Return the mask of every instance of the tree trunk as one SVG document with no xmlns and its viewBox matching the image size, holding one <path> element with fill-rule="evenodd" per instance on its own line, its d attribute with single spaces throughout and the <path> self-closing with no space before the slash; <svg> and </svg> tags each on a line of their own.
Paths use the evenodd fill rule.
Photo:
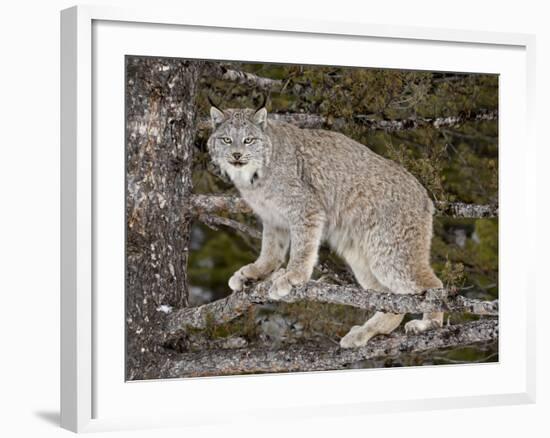
<svg viewBox="0 0 550 438">
<path fill-rule="evenodd" d="M 127 57 L 126 62 L 126 248 L 126 331 L 127 339 L 126 376 L 128 380 L 143 378 L 142 372 L 156 362 L 161 351 L 163 319 L 168 308 L 182 308 L 188 306 L 187 264 L 191 221 L 190 210 L 192 152 L 196 127 L 196 98 L 202 62 L 163 58 Z"/>
</svg>

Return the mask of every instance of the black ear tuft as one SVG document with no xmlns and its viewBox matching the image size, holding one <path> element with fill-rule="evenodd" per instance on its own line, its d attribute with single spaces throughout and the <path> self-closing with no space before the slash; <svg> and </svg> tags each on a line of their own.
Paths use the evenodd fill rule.
<svg viewBox="0 0 550 438">
<path fill-rule="evenodd" d="M 210 112 L 211 120 L 212 124 L 212 128 L 215 129 L 222 123 L 226 120 L 226 115 L 223 110 L 220 109 L 213 100 L 210 95 L 207 95 L 207 99 L 210 105 L 211 105 Z"/>
<path fill-rule="evenodd" d="M 207 95 L 207 99 L 209 103 L 212 107 L 216 108 L 221 111 L 223 112 L 216 103 L 215 103 L 210 95 Z"/>
<path fill-rule="evenodd" d="M 266 94 L 262 94 L 261 102 L 260 104 L 255 111 L 252 121 L 263 129 L 267 128 L 267 109 L 265 108 L 267 100 Z"/>
<path fill-rule="evenodd" d="M 262 94 L 261 97 L 261 102 L 259 106 L 258 105 L 255 111 L 257 111 L 256 112 L 261 109 L 265 107 L 266 106 L 267 98 L 265 94 Z"/>
</svg>

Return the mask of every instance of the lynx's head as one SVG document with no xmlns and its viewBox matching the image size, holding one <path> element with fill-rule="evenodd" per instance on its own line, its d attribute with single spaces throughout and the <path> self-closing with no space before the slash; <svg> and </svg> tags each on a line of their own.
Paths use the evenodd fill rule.
<svg viewBox="0 0 550 438">
<path fill-rule="evenodd" d="M 208 148 L 212 159 L 229 177 L 238 188 L 252 188 L 261 180 L 269 163 L 272 146 L 267 133 L 267 111 L 264 106 L 256 110 L 248 109 L 233 109 L 221 110 L 212 104 L 210 112 L 213 130 L 208 142 Z"/>
</svg>

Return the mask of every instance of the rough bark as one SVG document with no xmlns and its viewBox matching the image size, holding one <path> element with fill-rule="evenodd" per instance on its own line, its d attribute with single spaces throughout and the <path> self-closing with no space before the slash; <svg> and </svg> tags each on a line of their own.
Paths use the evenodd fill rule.
<svg viewBox="0 0 550 438">
<path fill-rule="evenodd" d="M 253 212 L 243 199 L 236 196 L 212 195 L 193 195 L 191 202 L 193 210 L 201 214 L 227 213 L 236 214 L 240 213 L 249 214 Z M 435 202 L 436 211 L 435 214 L 439 216 L 445 216 L 461 218 L 490 218 L 498 216 L 498 205 L 492 204 L 483 205 L 475 204 L 457 203 L 441 202 Z"/>
<path fill-rule="evenodd" d="M 355 286 L 335 285 L 317 281 L 310 281 L 305 286 L 293 288 L 291 292 L 279 301 L 289 303 L 303 301 L 314 301 L 333 304 L 345 305 L 368 310 L 374 310 L 395 313 L 419 313 L 440 311 L 451 312 L 465 312 L 480 315 L 498 315 L 498 301 L 485 301 L 473 300 L 444 289 L 431 289 L 422 294 L 415 295 L 409 294 L 405 295 L 390 293 L 384 293 L 368 290 Z M 212 324 L 222 324 L 232 320 L 245 313 L 251 306 L 272 301 L 268 297 L 270 282 L 264 281 L 242 291 L 232 293 L 227 297 L 201 306 L 182 309 L 172 313 L 168 318 L 165 332 L 167 337 L 177 337 L 190 328 L 203 329 Z"/>
<path fill-rule="evenodd" d="M 187 263 L 189 242 L 192 151 L 196 129 L 196 106 L 195 99 L 202 63 L 174 59 L 158 58 L 126 57 L 126 64 L 126 177 L 126 298 L 127 378 L 130 379 L 152 360 L 159 348 L 158 339 L 163 324 L 161 320 L 163 313 L 157 311 L 158 306 L 165 305 L 180 308 L 187 306 Z"/>
<path fill-rule="evenodd" d="M 498 319 L 488 319 L 470 322 L 458 325 L 451 325 L 417 335 L 406 335 L 402 333 L 394 333 L 388 336 L 381 336 L 374 338 L 364 347 L 353 349 L 342 349 L 336 346 L 331 348 L 299 345 L 294 345 L 278 350 L 254 348 L 246 348 L 219 350 L 210 350 L 171 355 L 166 358 L 159 368 L 150 370 L 147 378 L 167 378 L 190 377 L 236 374 L 294 372 L 344 369 L 357 362 L 384 357 L 396 357 L 406 354 L 424 353 L 429 351 L 468 345 L 495 342 L 498 338 Z"/>
</svg>

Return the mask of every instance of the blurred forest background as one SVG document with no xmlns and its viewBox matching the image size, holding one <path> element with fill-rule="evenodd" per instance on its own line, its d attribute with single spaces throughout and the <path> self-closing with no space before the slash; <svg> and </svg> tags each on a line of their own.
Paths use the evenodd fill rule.
<svg viewBox="0 0 550 438">
<path fill-rule="evenodd" d="M 282 81 L 282 92 L 270 92 L 267 107 L 271 114 L 300 113 L 322 115 L 322 128 L 339 131 L 367 146 L 379 154 L 402 164 L 422 182 L 434 200 L 495 205 L 498 201 L 498 119 L 467 121 L 450 126 L 425 125 L 411 130 L 372 130 L 368 122 L 387 120 L 437 118 L 461 116 L 498 110 L 498 75 L 429 72 L 340 67 L 223 62 L 220 66 L 251 73 L 266 78 Z M 334 344 L 354 325 L 364 323 L 369 316 L 366 311 L 345 306 L 306 302 L 259 305 L 240 318 L 222 326 L 213 326 L 208 329 L 204 347 L 223 345 L 224 339 L 237 339 L 244 345 L 268 345 L 274 347 L 287 343 L 310 342 Z M 498 299 L 498 219 L 461 219 L 435 216 L 432 249 L 432 265 L 446 287 L 459 289 L 466 296 L 483 300 Z M 210 228 L 196 220 L 192 229 L 189 265 L 190 305 L 199 305 L 227 296 L 230 292 L 226 282 L 235 270 L 255 260 L 259 252 L 260 241 L 220 226 Z M 255 85 L 223 81 L 207 74 L 200 80 L 199 113 L 207 122 L 209 108 L 208 95 L 222 108 L 257 107 L 265 93 Z M 498 361 L 497 343 L 490 345 L 460 348 L 454 350 L 361 363 L 357 367 L 370 367 Z M 212 165 L 206 149 L 206 142 L 210 131 L 208 123 L 202 123 L 198 138 L 193 170 L 194 193 L 238 194 L 230 182 L 223 179 Z M 339 283 L 355 281 L 343 263 L 323 247 L 320 262 L 337 266 L 341 273 L 337 278 L 323 275 L 322 269 L 317 269 L 315 277 Z M 468 314 L 450 314 L 449 318 L 453 324 L 479 317 Z M 240 222 L 261 228 L 252 216 L 237 216 Z"/>
</svg>

